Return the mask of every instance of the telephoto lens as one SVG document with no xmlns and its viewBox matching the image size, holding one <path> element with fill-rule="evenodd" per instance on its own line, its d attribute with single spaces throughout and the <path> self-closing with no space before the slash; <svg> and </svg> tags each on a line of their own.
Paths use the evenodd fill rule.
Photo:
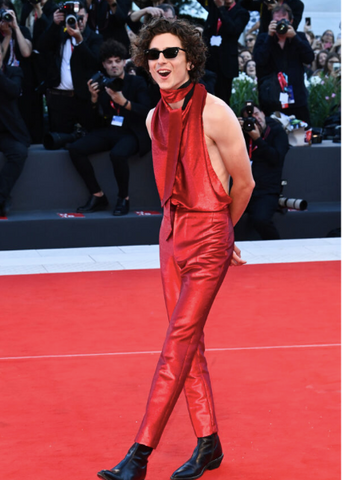
<svg viewBox="0 0 343 480">
<path fill-rule="evenodd" d="M 292 198 L 280 197 L 278 202 L 280 207 L 296 210 L 303 211 L 307 209 L 307 201 L 302 199 L 296 199 Z"/>
</svg>

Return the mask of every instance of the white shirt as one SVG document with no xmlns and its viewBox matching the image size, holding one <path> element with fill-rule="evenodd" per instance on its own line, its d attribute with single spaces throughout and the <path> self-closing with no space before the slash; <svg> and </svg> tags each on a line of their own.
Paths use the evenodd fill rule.
<svg viewBox="0 0 343 480">
<path fill-rule="evenodd" d="M 61 82 L 57 89 L 66 90 L 74 90 L 71 71 L 70 62 L 73 49 L 76 44 L 76 41 L 73 36 L 71 39 L 67 39 L 64 45 L 62 57 L 61 70 Z"/>
</svg>

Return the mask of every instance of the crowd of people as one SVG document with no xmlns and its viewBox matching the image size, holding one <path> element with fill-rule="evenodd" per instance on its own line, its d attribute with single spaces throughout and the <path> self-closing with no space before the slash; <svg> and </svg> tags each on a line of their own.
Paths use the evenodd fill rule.
<svg viewBox="0 0 343 480">
<path fill-rule="evenodd" d="M 58 4 L 51 0 L 24 0 L 19 17 L 11 0 L 0 0 L 0 150 L 6 158 L 6 164 L 0 174 L 0 216 L 6 216 L 10 192 L 23 167 L 30 143 L 41 144 L 47 132 L 73 134 L 74 141 L 67 144 L 71 160 L 89 190 L 89 197 L 84 205 L 77 207 L 78 212 L 87 213 L 108 208 L 108 201 L 97 180 L 88 155 L 108 150 L 117 184 L 118 196 L 113 215 L 126 215 L 129 211 L 129 175 L 128 158 L 137 153 L 143 155 L 150 150 L 150 142 L 145 125 L 146 116 L 160 99 L 159 89 L 154 81 L 130 60 L 131 44 L 142 27 L 153 18 L 163 17 L 172 22 L 179 14 L 172 4 L 157 0 L 136 0 L 134 10 L 130 0 L 79 0 Z M 278 183 L 287 147 L 281 152 L 272 145 L 267 155 L 260 142 L 272 143 L 274 126 L 270 116 L 276 109 L 311 124 L 303 75 L 321 77 L 340 76 L 341 46 L 331 30 L 327 30 L 320 36 L 316 36 L 308 21 L 302 33 L 297 30 L 304 13 L 304 3 L 300 0 L 197 0 L 209 12 L 206 21 L 196 26 L 207 44 L 208 52 L 205 74 L 200 81 L 208 91 L 230 104 L 233 79 L 243 72 L 256 82 L 259 93 L 259 105 L 254 113 L 256 124 L 252 132 L 245 132 L 247 146 L 253 166 L 265 161 L 267 170 L 263 170 L 262 183 L 268 177 L 267 168 L 276 175 L 272 183 Z M 261 238 L 279 238 L 270 225 L 260 229 Z M 274 204 L 279 191 L 273 187 Z M 262 191 L 257 182 L 255 192 Z M 172 56 L 174 52 L 164 52 Z"/>
</svg>

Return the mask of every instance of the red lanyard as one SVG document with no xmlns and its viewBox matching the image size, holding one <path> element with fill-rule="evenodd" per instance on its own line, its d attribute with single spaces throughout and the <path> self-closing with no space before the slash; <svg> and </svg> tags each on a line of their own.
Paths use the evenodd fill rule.
<svg viewBox="0 0 343 480">
<path fill-rule="evenodd" d="M 111 99 L 110 104 L 112 108 L 113 109 L 115 110 L 115 114 L 118 116 L 120 113 L 120 108 L 116 106 L 115 105 L 113 101 Z"/>
</svg>

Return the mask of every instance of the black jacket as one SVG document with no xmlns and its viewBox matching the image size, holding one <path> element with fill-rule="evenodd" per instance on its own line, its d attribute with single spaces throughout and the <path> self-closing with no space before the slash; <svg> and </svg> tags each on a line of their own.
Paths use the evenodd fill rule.
<svg viewBox="0 0 343 480">
<path fill-rule="evenodd" d="M 138 76 L 125 74 L 122 92 L 124 97 L 131 102 L 131 111 L 114 104 L 116 111 L 111 105 L 111 99 L 105 91 L 100 93 L 97 108 L 98 114 L 103 118 L 103 126 L 110 126 L 114 115 L 118 115 L 124 117 L 123 126 L 114 128 L 120 128 L 124 133 L 126 129 L 137 137 L 139 144 L 139 151 L 142 156 L 150 150 L 151 144 L 145 123 L 146 118 L 150 108 L 150 98 L 147 85 L 144 79 Z"/>
<path fill-rule="evenodd" d="M 93 0 L 89 8 L 88 24 L 91 29 L 101 34 L 105 40 L 112 38 L 122 43 L 126 48 L 129 56 L 130 41 L 125 26 L 127 19 L 126 5 L 117 0 L 117 6 L 115 14 L 111 13 L 107 0 Z"/>
<path fill-rule="evenodd" d="M 256 140 L 251 142 L 251 138 L 248 134 L 244 134 L 246 140 L 248 153 L 251 149 L 252 173 L 256 184 L 252 195 L 257 196 L 263 194 L 281 194 L 281 188 L 282 171 L 285 157 L 289 148 L 288 137 L 281 124 L 267 116 L 266 119 L 267 126 L 263 136 Z"/>
<path fill-rule="evenodd" d="M 253 53 L 254 60 L 256 61 L 257 75 L 259 84 L 264 77 L 272 73 L 277 73 L 282 72 L 288 74 L 288 82 L 293 88 L 295 103 L 291 106 L 300 107 L 307 105 L 307 98 L 308 94 L 304 82 L 304 64 L 310 64 L 314 58 L 313 50 L 308 42 L 304 33 L 298 32 L 296 36 L 291 39 L 287 39 L 283 50 L 278 43 L 278 39 L 276 35 L 272 36 L 266 33 L 260 34 L 257 38 Z"/>
<path fill-rule="evenodd" d="M 21 88 L 23 76 L 21 68 L 17 67 L 11 67 L 7 66 L 4 70 L 0 69 L 0 121 L 12 136 L 21 143 L 28 147 L 30 144 L 31 139 L 24 122 L 19 111 L 18 102 L 21 92 Z"/>
<path fill-rule="evenodd" d="M 266 4 L 261 0 L 241 0 L 241 6 L 245 8 L 250 11 L 260 11 L 260 24 L 259 33 L 264 33 L 268 32 L 268 28 L 272 18 L 271 12 L 268 8 Z M 302 16 L 304 9 L 304 3 L 300 0 L 284 0 L 284 3 L 288 4 L 292 11 L 294 19 L 293 24 L 294 29 L 297 30 L 302 18 Z"/>
<path fill-rule="evenodd" d="M 94 33 L 87 25 L 82 35 L 83 35 L 83 40 L 81 44 L 74 47 L 70 62 L 71 71 L 75 94 L 77 97 L 89 100 L 90 94 L 88 89 L 87 82 L 100 68 L 99 51 L 103 40 L 101 35 Z M 70 37 L 68 34 L 63 32 L 63 27 L 52 22 L 50 26 L 40 38 L 39 43 L 39 51 L 43 53 L 50 52 L 51 57 L 46 80 L 46 88 L 54 88 L 58 87 L 61 81 L 61 68 L 63 47 L 66 40 Z"/>
<path fill-rule="evenodd" d="M 238 40 L 249 20 L 249 12 L 238 4 L 229 10 L 225 7 L 217 7 L 213 0 L 208 0 L 208 6 L 205 6 L 205 2 L 202 0 L 199 2 L 208 10 L 209 14 L 204 26 L 204 38 L 209 48 L 210 57 L 207 66 L 208 69 L 215 72 L 221 70 L 225 77 L 232 78 L 238 76 Z M 220 46 L 210 46 L 210 37 L 218 35 L 222 37 L 222 41 Z M 222 23 L 217 34 L 218 18 Z"/>
</svg>

